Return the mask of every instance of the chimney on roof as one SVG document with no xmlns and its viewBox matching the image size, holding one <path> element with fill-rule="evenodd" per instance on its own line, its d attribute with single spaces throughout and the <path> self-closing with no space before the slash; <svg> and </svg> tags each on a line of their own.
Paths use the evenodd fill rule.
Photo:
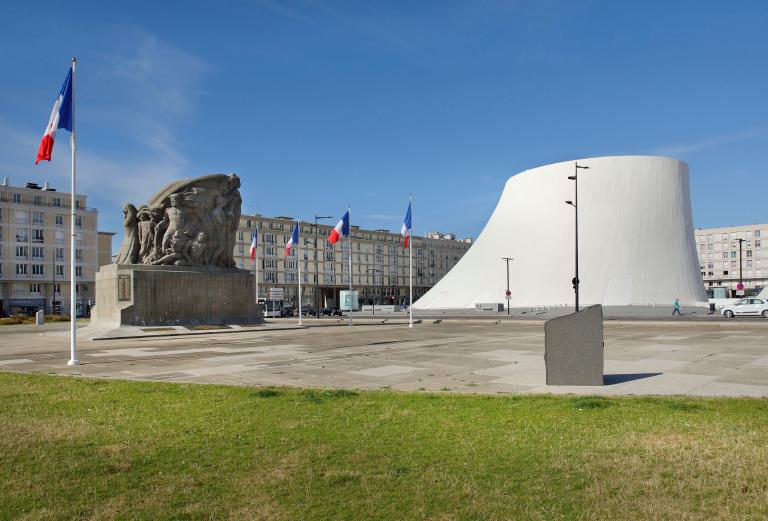
<svg viewBox="0 0 768 521">
<path fill-rule="evenodd" d="M 42 190 L 47 191 L 51 189 L 48 181 L 46 181 L 43 186 Z"/>
</svg>

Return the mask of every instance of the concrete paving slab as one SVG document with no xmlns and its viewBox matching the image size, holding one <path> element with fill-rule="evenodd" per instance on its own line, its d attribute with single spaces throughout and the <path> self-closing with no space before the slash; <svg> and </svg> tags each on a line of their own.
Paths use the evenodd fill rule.
<svg viewBox="0 0 768 521">
<path fill-rule="evenodd" d="M 79 343 L 81 366 L 67 367 L 69 341 L 66 334 L 41 336 L 40 331 L 67 330 L 67 324 L 4 327 L 0 336 L 0 370 L 162 381 L 259 385 L 443 391 L 479 393 L 674 394 L 749 396 L 768 396 L 768 321 L 731 321 L 629 322 L 605 321 L 605 385 L 601 387 L 545 387 L 543 322 L 536 320 L 491 322 L 487 320 L 444 321 L 438 324 L 422 323 L 411 329 L 404 324 L 329 326 L 330 322 L 298 329 L 235 331 L 172 337 L 146 337 Z"/>
</svg>

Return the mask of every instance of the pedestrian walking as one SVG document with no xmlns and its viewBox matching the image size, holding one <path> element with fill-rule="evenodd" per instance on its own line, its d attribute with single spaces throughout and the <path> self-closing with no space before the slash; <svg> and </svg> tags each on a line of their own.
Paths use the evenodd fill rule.
<svg viewBox="0 0 768 521">
<path fill-rule="evenodd" d="M 678 315 L 682 316 L 680 303 L 678 298 L 675 298 L 673 306 L 673 310 L 672 315 L 674 316 L 676 312 Z"/>
</svg>

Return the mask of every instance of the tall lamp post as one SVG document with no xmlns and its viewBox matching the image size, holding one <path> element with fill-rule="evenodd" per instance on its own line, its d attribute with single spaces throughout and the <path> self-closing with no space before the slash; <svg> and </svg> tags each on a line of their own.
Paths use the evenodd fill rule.
<svg viewBox="0 0 768 521">
<path fill-rule="evenodd" d="M 321 219 L 332 219 L 334 216 L 324 216 L 314 215 L 315 239 L 314 247 L 315 253 L 315 277 L 314 296 L 313 300 L 315 305 L 316 319 L 321 317 L 318 302 L 319 276 L 319 264 L 320 260 L 318 256 L 318 242 L 319 238 L 318 231 L 318 221 Z"/>
<path fill-rule="evenodd" d="M 745 239 L 744 239 L 738 238 L 740 239 L 736 239 L 739 243 L 739 287 L 744 288 L 743 282 L 742 267 L 742 249 L 743 243 Z M 743 293 L 746 294 L 746 291 Z M 737 289 L 738 291 L 738 286 Z"/>
<path fill-rule="evenodd" d="M 508 317 L 510 314 L 510 287 L 509 266 L 509 262 L 514 259 L 510 257 L 503 257 L 502 260 L 506 261 L 506 290 L 505 297 L 507 301 L 507 311 Z"/>
<path fill-rule="evenodd" d="M 575 192 L 573 201 L 564 201 L 568 204 L 574 207 L 575 213 L 575 275 L 572 280 L 575 296 L 575 311 L 579 312 L 579 286 L 580 282 L 579 275 L 579 268 L 578 215 L 578 173 L 579 169 L 589 169 L 588 166 L 579 165 L 578 162 L 575 162 L 574 175 L 567 178 L 574 181 Z"/>
</svg>

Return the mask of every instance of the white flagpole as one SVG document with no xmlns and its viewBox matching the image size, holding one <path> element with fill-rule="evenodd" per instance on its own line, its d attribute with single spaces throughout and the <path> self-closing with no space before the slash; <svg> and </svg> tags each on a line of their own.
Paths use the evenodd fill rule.
<svg viewBox="0 0 768 521">
<path fill-rule="evenodd" d="M 72 97 L 72 110 L 71 155 L 71 209 L 70 266 L 70 339 L 71 357 L 67 364 L 70 366 L 79 365 L 79 361 L 77 355 L 77 346 L 76 325 L 77 315 L 76 311 L 77 307 L 76 264 L 76 150 L 75 117 L 75 72 L 77 59 L 73 56 L 71 65 L 72 71 L 71 83 Z"/>
<path fill-rule="evenodd" d="M 353 288 L 352 279 L 352 238 L 351 215 L 351 207 L 348 207 L 349 219 L 349 234 L 348 238 L 349 252 L 348 262 L 349 282 L 349 299 L 350 307 L 348 317 L 348 326 L 353 326 L 352 317 L 352 286 Z"/>
<path fill-rule="evenodd" d="M 302 326 L 302 295 L 301 280 L 302 282 L 301 262 L 300 255 L 301 251 L 299 246 L 301 238 L 300 237 L 300 219 L 297 219 L 296 223 L 298 240 L 296 246 L 296 256 L 298 268 L 298 308 L 299 320 L 298 324 Z"/>
<path fill-rule="evenodd" d="M 259 250 L 258 246 L 259 242 L 259 238 L 260 236 L 258 222 L 256 225 L 256 239 L 255 254 L 254 258 L 255 262 L 255 268 L 256 286 L 255 284 L 256 292 L 256 303 L 258 307 L 259 293 L 259 259 L 258 254 Z"/>
<path fill-rule="evenodd" d="M 413 328 L 413 314 L 412 310 L 413 298 L 413 290 L 412 267 L 412 252 L 413 240 L 412 223 L 413 219 L 412 208 L 412 195 L 409 194 L 409 208 L 411 212 L 411 229 L 407 230 L 409 242 L 408 241 L 409 257 L 409 328 Z"/>
</svg>

